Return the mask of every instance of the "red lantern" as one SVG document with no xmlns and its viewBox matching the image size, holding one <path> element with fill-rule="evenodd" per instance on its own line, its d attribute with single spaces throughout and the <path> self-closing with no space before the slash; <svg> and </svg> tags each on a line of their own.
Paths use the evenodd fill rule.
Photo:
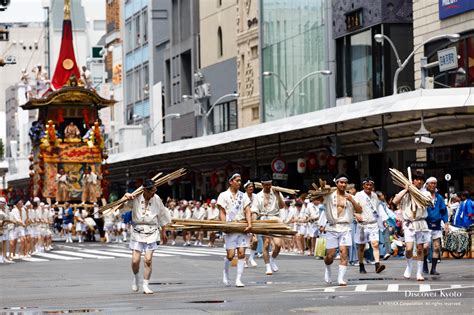
<svg viewBox="0 0 474 315">
<path fill-rule="evenodd" d="M 210 183 L 211 187 L 216 187 L 218 183 L 219 179 L 217 173 L 213 173 L 210 178 Z"/>
<path fill-rule="evenodd" d="M 306 160 L 303 158 L 298 158 L 297 161 L 297 169 L 298 173 L 303 174 L 306 172 Z"/>
<path fill-rule="evenodd" d="M 306 165 L 309 170 L 313 170 L 317 168 L 318 164 L 317 157 L 315 153 L 310 153 L 307 158 L 307 165 Z"/>
<path fill-rule="evenodd" d="M 337 169 L 337 162 L 336 157 L 332 156 L 329 156 L 328 160 L 327 165 L 328 170 L 333 172 L 334 171 Z"/>
</svg>

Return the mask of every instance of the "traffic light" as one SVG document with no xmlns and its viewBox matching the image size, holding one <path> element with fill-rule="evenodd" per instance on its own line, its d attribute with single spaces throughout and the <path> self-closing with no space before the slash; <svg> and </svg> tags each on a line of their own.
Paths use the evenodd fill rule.
<svg viewBox="0 0 474 315">
<path fill-rule="evenodd" d="M 376 147 L 377 147 L 379 152 L 383 152 L 386 148 L 388 143 L 388 134 L 385 128 L 381 127 L 383 128 L 373 129 L 374 134 L 377 136 L 377 140 L 374 140 L 373 142 Z"/>
<path fill-rule="evenodd" d="M 332 156 L 336 156 L 339 155 L 340 151 L 340 141 L 338 136 L 336 135 L 329 135 L 331 136 L 327 136 L 327 138 L 330 143 L 330 144 L 328 147 L 328 149 L 330 153 Z"/>
</svg>

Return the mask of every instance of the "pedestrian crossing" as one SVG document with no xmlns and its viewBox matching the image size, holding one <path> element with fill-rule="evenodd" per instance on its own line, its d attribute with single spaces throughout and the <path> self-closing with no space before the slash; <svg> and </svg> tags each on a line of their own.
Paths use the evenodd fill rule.
<svg viewBox="0 0 474 315">
<path fill-rule="evenodd" d="M 58 260 L 65 261 L 74 261 L 88 259 L 108 259 L 131 258 L 132 254 L 131 250 L 125 245 L 116 244 L 93 246 L 99 244 L 92 244 L 72 246 L 70 245 L 56 244 L 54 250 L 47 252 L 42 252 L 36 253 L 30 257 L 23 257 L 14 261 L 17 262 L 21 261 L 34 263 Z M 206 257 L 219 256 L 223 257 L 227 254 L 223 248 L 193 247 L 170 246 L 162 245 L 154 252 L 153 256 L 166 259 L 166 258 L 179 256 L 191 258 Z"/>
<path fill-rule="evenodd" d="M 411 292 L 424 293 L 446 291 L 453 290 L 474 288 L 474 285 L 469 286 L 457 284 L 433 284 L 403 283 L 393 284 L 362 284 L 342 286 L 326 286 L 311 288 L 286 290 L 282 292 L 287 293 L 336 293 L 340 294 L 347 293 L 383 293 L 398 292 L 409 293 Z"/>
</svg>

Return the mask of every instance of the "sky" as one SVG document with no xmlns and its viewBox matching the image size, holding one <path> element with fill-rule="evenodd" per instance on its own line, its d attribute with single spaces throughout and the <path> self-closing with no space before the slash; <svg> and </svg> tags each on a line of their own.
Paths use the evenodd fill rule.
<svg viewBox="0 0 474 315">
<path fill-rule="evenodd" d="M 41 22 L 45 20 L 45 12 L 42 6 L 43 0 L 11 0 L 9 5 L 5 11 L 0 11 L 0 23 L 21 22 Z"/>
</svg>

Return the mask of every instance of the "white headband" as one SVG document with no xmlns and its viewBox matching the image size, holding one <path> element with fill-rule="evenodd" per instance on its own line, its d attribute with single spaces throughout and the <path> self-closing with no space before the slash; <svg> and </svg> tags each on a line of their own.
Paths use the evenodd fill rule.
<svg viewBox="0 0 474 315">
<path fill-rule="evenodd" d="M 426 181 L 425 183 L 427 184 L 430 183 L 434 182 L 432 183 L 437 183 L 437 179 L 434 177 L 429 177 Z"/>
<path fill-rule="evenodd" d="M 333 182 L 338 183 L 336 182 L 343 180 L 341 181 L 345 181 L 348 182 L 348 178 L 344 177 L 341 177 L 333 180 L 335 181 Z"/>
</svg>

